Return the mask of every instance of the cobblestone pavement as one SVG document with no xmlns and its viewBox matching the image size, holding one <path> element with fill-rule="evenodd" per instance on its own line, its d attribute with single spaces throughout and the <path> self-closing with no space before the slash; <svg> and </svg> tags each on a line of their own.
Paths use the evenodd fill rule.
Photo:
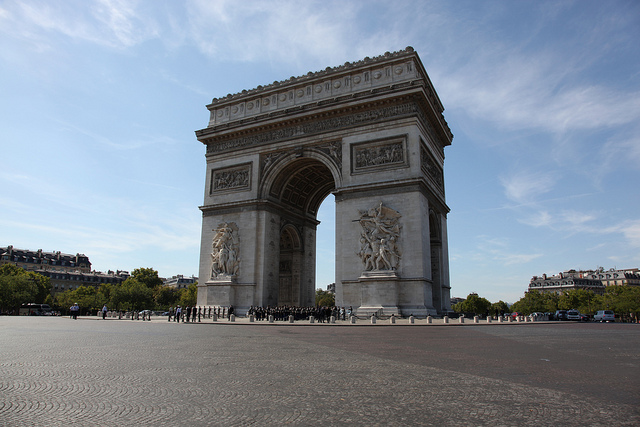
<svg viewBox="0 0 640 427">
<path fill-rule="evenodd" d="M 258 425 L 362 425 L 513 426 L 554 425 L 607 426 L 640 425 L 640 325 L 620 324 L 541 323 L 476 325 L 372 324 L 348 325 L 259 324 L 204 321 L 196 324 L 178 324 L 157 318 L 150 322 L 138 321 L 1 316 L 0 321 L 0 426 L 71 426 Z"/>
</svg>

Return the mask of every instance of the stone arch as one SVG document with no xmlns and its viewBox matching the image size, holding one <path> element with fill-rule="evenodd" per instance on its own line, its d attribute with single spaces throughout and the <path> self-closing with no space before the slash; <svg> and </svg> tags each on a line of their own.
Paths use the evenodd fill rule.
<svg viewBox="0 0 640 427">
<path fill-rule="evenodd" d="M 259 191 L 260 198 L 274 200 L 281 204 L 295 209 L 300 213 L 315 217 L 322 202 L 330 193 L 340 186 L 340 172 L 335 163 L 323 153 L 308 149 L 307 153 L 296 152 L 281 156 L 265 171 Z"/>
<path fill-rule="evenodd" d="M 240 315 L 253 306 L 285 304 L 314 305 L 317 214 L 322 201 L 330 194 L 335 195 L 335 292 L 337 305 L 354 308 L 358 315 L 384 314 L 423 315 L 446 312 L 450 308 L 446 220 L 448 211 L 444 191 L 444 150 L 454 138 L 443 116 L 444 109 L 418 56 L 412 48 L 342 65 L 213 100 L 209 106 L 209 125 L 195 134 L 206 147 L 207 170 L 205 183 L 198 291 L 198 305 L 234 306 Z M 210 274 L 215 258 L 211 248 L 220 224 L 235 224 L 233 233 L 238 262 L 237 268 L 226 274 Z"/>
</svg>

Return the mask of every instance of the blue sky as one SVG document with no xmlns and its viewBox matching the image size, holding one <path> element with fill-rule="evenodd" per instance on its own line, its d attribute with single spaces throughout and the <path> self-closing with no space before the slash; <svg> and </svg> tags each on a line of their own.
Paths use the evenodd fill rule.
<svg viewBox="0 0 640 427">
<path fill-rule="evenodd" d="M 206 105 L 214 98 L 410 46 L 417 51 L 445 107 L 445 116 L 455 137 L 445 159 L 452 297 L 476 292 L 490 300 L 513 302 L 521 298 L 532 276 L 572 269 L 640 267 L 640 1 L 564 1 L 264 1 L 0 0 L 0 246 L 87 254 L 97 271 L 154 267 L 162 276 L 197 275 L 205 169 L 204 147 L 193 134 L 208 124 Z M 331 195 L 322 206 L 318 236 L 318 288 L 333 282 L 333 202 Z"/>
</svg>

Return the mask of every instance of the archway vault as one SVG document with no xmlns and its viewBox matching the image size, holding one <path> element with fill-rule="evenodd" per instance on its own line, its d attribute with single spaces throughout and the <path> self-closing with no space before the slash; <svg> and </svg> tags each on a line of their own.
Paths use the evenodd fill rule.
<svg viewBox="0 0 640 427">
<path fill-rule="evenodd" d="M 330 169 L 320 160 L 312 158 L 297 158 L 292 160 L 284 160 L 283 165 L 274 172 L 274 177 L 267 190 L 268 198 L 276 200 L 281 204 L 306 215 L 315 217 L 322 202 L 336 187 L 336 182 Z"/>
</svg>

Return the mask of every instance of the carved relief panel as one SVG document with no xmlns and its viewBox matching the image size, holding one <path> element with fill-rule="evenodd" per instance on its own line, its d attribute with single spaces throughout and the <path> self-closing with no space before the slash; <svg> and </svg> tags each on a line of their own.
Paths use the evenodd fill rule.
<svg viewBox="0 0 640 427">
<path fill-rule="evenodd" d="M 360 211 L 358 221 L 362 228 L 360 240 L 360 249 L 358 254 L 364 266 L 364 271 L 394 271 L 398 269 L 401 257 L 401 253 L 398 244 L 401 228 L 399 223 L 400 213 L 387 207 L 380 203 L 380 204 L 366 211 Z"/>
<path fill-rule="evenodd" d="M 227 191 L 249 190 L 251 187 L 251 163 L 241 165 L 212 170 L 211 175 L 210 194 Z"/>
<path fill-rule="evenodd" d="M 362 173 L 385 168 L 406 167 L 408 163 L 406 152 L 406 135 L 398 138 L 355 144 L 351 145 L 351 161 L 352 173 Z"/>
<path fill-rule="evenodd" d="M 212 241 L 211 264 L 211 279 L 231 278 L 237 276 L 240 262 L 239 257 L 239 242 L 238 229 L 237 224 L 224 222 L 219 224 L 217 228 L 213 230 L 215 233 Z"/>
</svg>

